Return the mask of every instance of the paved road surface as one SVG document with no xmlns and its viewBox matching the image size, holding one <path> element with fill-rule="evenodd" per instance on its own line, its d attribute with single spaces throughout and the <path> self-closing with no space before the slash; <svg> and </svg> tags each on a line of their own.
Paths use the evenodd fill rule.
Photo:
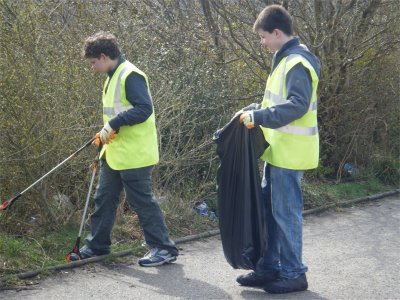
<svg viewBox="0 0 400 300">
<path fill-rule="evenodd" d="M 321 214 L 306 217 L 304 229 L 304 260 L 309 266 L 308 278 L 309 291 L 284 295 L 270 295 L 259 289 L 239 287 L 234 279 L 247 271 L 232 269 L 225 260 L 218 237 L 181 245 L 181 255 L 175 264 L 154 268 L 144 268 L 137 265 L 135 259 L 131 257 L 126 262 L 110 264 L 100 263 L 56 274 L 37 285 L 32 290 L 0 292 L 0 299 L 176 299 L 347 299 L 400 299 L 400 197 L 391 197 L 339 211 L 329 211 Z"/>
</svg>

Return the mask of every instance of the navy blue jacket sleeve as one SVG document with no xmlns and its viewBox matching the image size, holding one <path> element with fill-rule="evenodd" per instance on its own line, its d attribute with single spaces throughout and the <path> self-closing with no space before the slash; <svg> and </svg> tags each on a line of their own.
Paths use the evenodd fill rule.
<svg viewBox="0 0 400 300">
<path fill-rule="evenodd" d="M 114 130 L 118 131 L 121 126 L 129 126 L 144 122 L 149 118 L 153 111 L 153 106 L 144 77 L 138 74 L 133 72 L 126 78 L 125 87 L 126 97 L 128 101 L 132 104 L 133 108 L 119 114 L 108 122 Z"/>
<path fill-rule="evenodd" d="M 309 71 L 300 63 L 291 68 L 286 77 L 286 86 L 288 102 L 281 105 L 254 111 L 254 121 L 256 125 L 262 125 L 263 127 L 275 129 L 286 125 L 297 119 L 301 118 L 308 110 L 309 108 L 312 92 L 312 80 Z"/>
</svg>

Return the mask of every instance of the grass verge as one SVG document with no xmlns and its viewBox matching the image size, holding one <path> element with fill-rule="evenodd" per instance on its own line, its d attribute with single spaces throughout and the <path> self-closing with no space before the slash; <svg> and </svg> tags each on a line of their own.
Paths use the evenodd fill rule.
<svg viewBox="0 0 400 300">
<path fill-rule="evenodd" d="M 376 178 L 362 178 L 352 181 L 339 183 L 329 182 L 319 182 L 321 181 L 309 182 L 305 181 L 302 186 L 304 199 L 304 209 L 310 209 L 333 203 L 338 203 L 344 200 L 348 200 L 367 196 L 400 188 L 398 186 L 386 185 L 382 184 L 380 180 Z"/>
</svg>

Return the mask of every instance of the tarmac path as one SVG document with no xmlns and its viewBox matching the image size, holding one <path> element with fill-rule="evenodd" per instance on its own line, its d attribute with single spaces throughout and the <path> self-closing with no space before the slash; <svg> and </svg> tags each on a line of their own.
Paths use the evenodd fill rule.
<svg viewBox="0 0 400 300">
<path fill-rule="evenodd" d="M 400 198 L 398 195 L 336 211 L 331 210 L 318 214 L 305 217 L 304 226 L 304 241 L 303 258 L 309 269 L 308 275 L 309 291 L 282 295 L 271 295 L 260 289 L 240 287 L 236 282 L 235 277 L 248 271 L 231 269 L 224 257 L 219 237 L 216 237 L 180 245 L 181 253 L 176 263 L 154 268 L 144 268 L 137 265 L 136 258 L 128 257 L 125 262 L 113 263 L 98 263 L 71 270 L 59 272 L 44 280 L 30 290 L 0 292 L 0 299 L 124 299 L 310 299 L 400 299 Z"/>
</svg>

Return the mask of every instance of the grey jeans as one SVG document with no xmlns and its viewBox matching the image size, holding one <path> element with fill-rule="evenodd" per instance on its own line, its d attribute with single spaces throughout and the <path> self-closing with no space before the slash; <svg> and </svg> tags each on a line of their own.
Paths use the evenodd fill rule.
<svg viewBox="0 0 400 300">
<path fill-rule="evenodd" d="M 162 213 L 159 205 L 151 189 L 151 176 L 152 166 L 141 168 L 117 171 L 110 168 L 103 159 L 101 162 L 99 183 L 96 188 L 95 199 L 95 212 L 91 215 L 90 220 L 91 233 L 87 237 L 85 241 L 87 246 L 93 250 L 97 255 L 109 253 L 111 244 L 111 232 L 114 224 L 121 191 L 125 189 L 127 200 L 131 207 L 138 215 L 140 224 L 143 229 L 146 243 L 152 248 L 155 247 L 168 250 L 171 254 L 178 255 L 178 250 L 173 242 L 169 237 L 169 233 Z"/>
</svg>

